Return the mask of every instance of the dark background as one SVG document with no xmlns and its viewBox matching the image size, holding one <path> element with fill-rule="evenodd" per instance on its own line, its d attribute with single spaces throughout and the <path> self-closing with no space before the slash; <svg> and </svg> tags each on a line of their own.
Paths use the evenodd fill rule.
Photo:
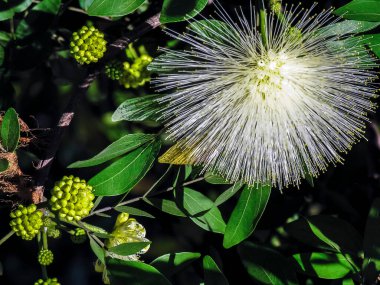
<svg viewBox="0 0 380 285">
<path fill-rule="evenodd" d="M 344 165 L 332 166 L 316 180 L 314 188 L 304 181 L 299 188 L 284 189 L 283 193 L 274 188 L 267 208 L 251 240 L 273 246 L 286 256 L 307 248 L 295 240 L 280 235 L 277 230 L 289 219 L 305 215 L 327 214 L 339 217 L 349 222 L 362 234 L 371 203 L 379 194 L 379 159 L 380 137 L 378 125 L 379 118 L 378 114 L 370 114 L 372 123 L 368 123 L 367 134 L 368 141 L 363 140 L 355 146 L 347 156 Z M 39 49 L 35 50 L 35 40 L 25 43 L 28 48 L 22 53 L 9 55 L 7 64 L 12 70 L 11 81 L 0 88 L 2 109 L 12 104 L 31 128 L 45 129 L 53 126 L 70 95 L 75 91 L 73 87 L 83 73 L 72 60 L 56 55 L 67 49 L 69 34 L 79 28 L 89 20 L 106 32 L 109 40 L 117 38 L 126 27 L 126 22 L 122 20 L 111 22 L 96 18 L 89 18 L 83 14 L 67 11 L 58 20 L 55 27 L 56 33 L 64 39 L 62 45 L 47 41 L 45 47 L 42 34 Z M 77 115 L 65 136 L 52 169 L 48 184 L 51 185 L 65 174 L 79 175 L 85 179 L 92 177 L 100 168 L 83 169 L 79 171 L 66 169 L 67 165 L 75 161 L 91 157 L 119 137 L 130 132 L 142 131 L 149 133 L 160 131 L 160 126 L 153 123 L 111 123 L 110 116 L 118 105 L 127 98 L 154 92 L 148 87 L 135 90 L 126 90 L 102 76 L 90 88 L 87 98 L 82 98 L 77 108 Z M 157 219 L 137 218 L 147 229 L 147 237 L 153 242 L 150 250 L 141 258 L 148 262 L 161 255 L 170 252 L 191 251 L 211 255 L 218 263 L 232 284 L 253 284 L 244 269 L 235 248 L 223 250 L 221 236 L 203 231 L 189 220 L 170 216 L 142 203 L 131 204 L 155 215 Z M 49 247 L 55 252 L 55 262 L 48 268 L 49 276 L 58 278 L 63 285 L 69 284 L 73 285 L 102 284 L 101 275 L 94 272 L 93 265 L 96 259 L 88 244 L 78 245 L 72 243 L 64 232 L 62 238 L 49 241 Z M 3 267 L 3 275 L 0 279 L 0 284 L 15 285 L 31 284 L 41 276 L 40 269 L 37 259 L 37 245 L 35 241 L 29 243 L 14 236 L 0 247 L 0 261 Z M 167 166 L 156 163 L 153 168 L 132 193 L 131 197 L 141 195 L 163 173 Z M 196 264 L 179 275 L 173 284 L 193 285 L 201 283 L 202 271 L 200 264 Z M 144 36 L 139 42 L 145 44 L 153 57 L 158 46 L 165 46 L 169 39 L 158 29 Z M 154 0 L 147 12 L 128 16 L 127 23 L 131 28 L 159 10 L 162 2 Z M 202 182 L 192 186 L 214 199 L 226 186 L 215 186 Z M 27 151 L 21 149 L 19 153 L 23 171 L 33 174 L 31 161 L 35 158 Z M 0 209 L 0 235 L 4 235 L 9 231 L 8 204 Z M 225 9 L 230 12 L 239 5 L 248 6 L 250 1 L 219 0 Z M 332 6 L 339 7 L 349 1 L 321 1 L 316 10 Z M 222 206 L 222 212 L 227 220 L 236 202 L 236 197 Z M 300 284 L 330 284 L 330 281 L 307 279 L 299 275 Z M 95 220 L 111 230 L 113 219 Z M 213 7 L 208 7 L 202 13 L 206 16 L 213 13 Z M 182 30 L 186 24 L 170 25 L 175 29 Z M 309 7 L 313 1 L 303 1 L 303 7 Z M 7 23 L 1 22 L 0 29 L 8 29 Z M 171 178 L 162 188 L 170 186 Z"/>
</svg>

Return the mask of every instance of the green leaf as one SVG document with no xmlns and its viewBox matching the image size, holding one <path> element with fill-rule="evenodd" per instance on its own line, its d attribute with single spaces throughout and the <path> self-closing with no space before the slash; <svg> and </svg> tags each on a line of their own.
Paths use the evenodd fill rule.
<svg viewBox="0 0 380 285">
<path fill-rule="evenodd" d="M 111 144 L 99 153 L 90 159 L 73 163 L 68 166 L 70 168 L 75 168 L 88 167 L 98 165 L 115 158 L 125 154 L 133 150 L 150 141 L 154 140 L 156 136 L 152 134 L 140 134 L 129 134 L 122 137 L 116 141 Z"/>
<path fill-rule="evenodd" d="M 133 207 L 127 206 L 118 206 L 114 209 L 119 212 L 123 212 L 136 216 L 140 216 L 150 218 L 155 218 L 154 216 L 147 212 Z"/>
<path fill-rule="evenodd" d="M 13 0 L 6 3 L 2 1 L 0 1 L 0 21 L 2 21 L 10 19 L 16 14 L 14 13 L 19 13 L 24 11 L 31 5 L 33 1 L 31 0 Z"/>
<path fill-rule="evenodd" d="M 234 209 L 227 224 L 223 242 L 224 248 L 229 248 L 239 243 L 250 236 L 253 232 L 257 225 L 265 209 L 270 196 L 271 188 L 269 185 L 263 186 L 259 185 L 256 187 L 249 187 L 247 186 L 243 189 L 237 204 Z"/>
<path fill-rule="evenodd" d="M 347 20 L 339 22 L 324 27 L 319 30 L 319 34 L 320 32 L 324 37 L 335 36 L 342 36 L 350 34 L 362 33 L 373 29 L 379 26 L 380 22 L 354 21 L 356 20 Z"/>
<path fill-rule="evenodd" d="M 216 174 L 210 173 L 212 172 L 207 172 L 204 177 L 205 177 L 205 181 L 211 184 L 231 184 L 233 183 L 229 182 L 222 177 Z"/>
<path fill-rule="evenodd" d="M 306 253 L 296 254 L 292 256 L 298 266 L 297 269 L 300 272 L 310 276 L 314 276 L 325 279 L 337 279 L 345 277 L 349 273 L 351 272 L 351 268 L 349 264 L 343 255 L 339 254 L 330 254 L 315 252 L 311 253 Z"/>
<path fill-rule="evenodd" d="M 139 285 L 170 285 L 171 283 L 167 280 L 165 276 L 160 273 L 157 269 L 152 266 L 142 262 L 138 261 L 127 261 L 116 259 L 107 259 L 107 269 L 110 274 L 111 285 L 116 285 L 134 284 Z"/>
<path fill-rule="evenodd" d="M 176 22 L 184 21 L 188 19 L 192 18 L 202 11 L 208 3 L 208 0 L 185 0 L 187 1 L 179 0 L 164 0 L 161 12 L 160 21 L 162 24 Z"/>
<path fill-rule="evenodd" d="M 124 243 L 108 249 L 109 251 L 119 255 L 125 256 L 132 255 L 138 253 L 145 248 L 151 244 L 151 242 L 131 242 L 129 243 Z"/>
<path fill-rule="evenodd" d="M 87 11 L 88 7 L 91 5 L 94 0 L 79 0 L 79 5 L 82 9 Z"/>
<path fill-rule="evenodd" d="M 18 116 L 15 110 L 16 109 L 11 108 L 9 109 L 8 109 L 3 118 L 3 120 L 1 126 L 1 138 L 3 147 L 9 152 L 13 152 L 17 147 L 20 136 L 20 125 L 18 120 Z"/>
<path fill-rule="evenodd" d="M 362 239 L 356 230 L 349 224 L 343 220 L 331 216 L 320 215 L 314 216 L 306 218 L 302 218 L 284 226 L 285 231 L 293 237 L 302 242 L 315 247 L 326 250 L 332 250 L 338 252 L 345 252 L 357 256 L 359 251 L 361 250 Z"/>
<path fill-rule="evenodd" d="M 369 21 L 380 22 L 380 4 L 378 0 L 354 0 L 334 11 L 334 13 L 343 17 L 347 19 L 362 21 Z"/>
<path fill-rule="evenodd" d="M 22 39 L 28 36 L 35 35 L 33 34 L 46 32 L 49 27 L 53 21 L 60 8 L 61 4 L 61 0 L 44 0 L 39 3 L 32 8 L 26 18 L 21 21 L 18 25 L 15 32 L 17 39 Z"/>
<path fill-rule="evenodd" d="M 87 11 L 90 16 L 100 16 L 119 17 L 124 16 L 133 12 L 146 1 L 144 0 L 126 0 L 122 1 L 118 0 L 94 0 L 90 5 L 87 10 Z"/>
<path fill-rule="evenodd" d="M 128 121 L 140 121 L 149 120 L 158 121 L 159 117 L 161 114 L 160 112 L 163 106 L 157 100 L 163 96 L 161 95 L 148 95 L 146 96 L 138 97 L 127 100 L 120 105 L 112 115 L 112 120 L 114 122 L 123 120 Z"/>
<path fill-rule="evenodd" d="M 200 253 L 188 252 L 180 252 L 178 253 L 171 253 L 163 255 L 157 258 L 149 264 L 153 266 L 157 269 L 168 278 L 177 273 L 186 267 L 191 263 L 199 258 L 201 255 Z"/>
<path fill-rule="evenodd" d="M 228 42 L 235 42 L 239 41 L 239 36 L 237 32 L 236 33 L 236 28 L 225 22 L 213 19 L 203 20 L 195 21 L 189 24 L 188 29 L 196 34 L 201 36 L 203 38 L 210 38 L 214 41 L 221 44 Z"/>
<path fill-rule="evenodd" d="M 203 259 L 204 279 L 204 285 L 227 285 L 229 284 L 226 278 L 215 262 L 211 257 L 207 255 Z"/>
<path fill-rule="evenodd" d="M 113 196 L 128 193 L 145 175 L 151 167 L 157 156 L 161 145 L 161 141 L 157 140 L 156 141 L 143 145 L 116 161 L 89 180 L 88 183 L 94 187 L 94 194 L 98 196 Z"/>
<path fill-rule="evenodd" d="M 150 198 L 148 199 L 144 199 L 145 202 L 157 208 L 163 212 L 167 213 L 174 216 L 182 217 L 186 217 L 186 215 L 183 211 L 178 208 L 177 204 L 173 201 L 165 199 L 154 198 Z"/>
<path fill-rule="evenodd" d="M 8 169 L 9 165 L 9 161 L 7 159 L 1 158 L 0 161 L 0 172 L 2 172 Z"/>
<path fill-rule="evenodd" d="M 365 274 L 370 280 L 374 282 L 380 270 L 380 208 L 380 198 L 377 198 L 373 203 L 369 212 L 366 225 L 363 245 L 364 255 L 364 260 L 363 267 Z"/>
<path fill-rule="evenodd" d="M 200 213 L 205 212 L 211 209 L 214 205 L 214 204 L 208 197 L 201 193 L 192 189 L 186 187 L 184 188 L 183 188 L 180 195 L 184 197 L 180 197 L 176 196 L 176 200 L 179 207 L 184 209 L 190 216 L 194 216 Z"/>
<path fill-rule="evenodd" d="M 380 58 L 380 34 L 369 34 L 371 35 L 366 35 L 358 37 L 359 40 L 361 45 L 368 45 L 376 56 Z"/>
<path fill-rule="evenodd" d="M 99 260 L 104 264 L 105 264 L 105 252 L 103 248 L 99 246 L 97 242 L 89 235 L 90 246 L 92 250 Z"/>
<path fill-rule="evenodd" d="M 223 192 L 220 196 L 218 196 L 214 203 L 215 206 L 218 206 L 222 204 L 231 198 L 241 189 L 242 185 L 239 183 L 237 183 Z"/>
<path fill-rule="evenodd" d="M 238 248 L 239 255 L 241 256 L 243 263 L 249 275 L 256 282 L 253 284 L 290 285 L 298 284 L 296 274 L 294 269 L 285 257 L 284 257 L 279 253 L 271 249 L 264 246 L 248 242 L 243 242 Z"/>
<path fill-rule="evenodd" d="M 199 216 L 198 214 L 196 217 L 191 217 L 191 220 L 200 227 L 210 232 L 223 234 L 225 233 L 226 225 L 224 220 L 218 207 L 214 206 L 212 208 L 205 213 Z"/>
</svg>

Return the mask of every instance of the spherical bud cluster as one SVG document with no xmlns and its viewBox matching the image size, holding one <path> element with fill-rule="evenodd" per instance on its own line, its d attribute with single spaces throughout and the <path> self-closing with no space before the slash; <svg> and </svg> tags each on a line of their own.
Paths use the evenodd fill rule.
<svg viewBox="0 0 380 285">
<path fill-rule="evenodd" d="M 85 242 L 87 238 L 85 230 L 81 228 L 76 228 L 75 230 L 71 232 L 71 237 L 70 237 L 73 243 L 78 244 L 84 243 Z"/>
<path fill-rule="evenodd" d="M 89 64 L 94 62 L 98 62 L 99 59 L 102 58 L 106 50 L 106 46 L 107 42 L 104 38 L 104 34 L 94 27 L 83 26 L 79 31 L 73 33 L 70 44 L 70 52 L 79 64 Z"/>
<path fill-rule="evenodd" d="M 92 202 L 95 197 L 91 190 L 93 190 L 92 186 L 86 184 L 86 181 L 79 178 L 71 175 L 70 177 L 65 176 L 59 181 L 55 185 L 51 192 L 52 196 L 50 199 L 51 210 L 57 212 L 60 219 L 70 221 L 78 221 L 84 217 L 88 215 L 94 204 Z"/>
<path fill-rule="evenodd" d="M 38 261 L 41 265 L 45 266 L 49 265 L 53 262 L 54 256 L 52 251 L 47 249 L 43 249 L 39 252 L 38 257 Z"/>
<path fill-rule="evenodd" d="M 10 217 L 13 219 L 10 221 L 10 225 L 13 231 L 24 240 L 32 240 L 38 233 L 43 224 L 42 218 L 43 214 L 41 211 L 38 211 L 36 205 L 32 204 L 26 207 L 22 205 L 19 205 L 18 208 L 10 213 Z"/>
<path fill-rule="evenodd" d="M 133 63 L 125 62 L 123 64 L 123 68 L 124 70 L 123 75 L 120 79 L 120 83 L 126 88 L 136 88 L 145 84 L 145 83 L 150 81 L 150 73 L 147 69 L 147 67 L 151 62 L 153 58 L 145 54 L 135 59 Z"/>
<path fill-rule="evenodd" d="M 46 280 L 40 279 L 33 284 L 35 285 L 61 285 L 58 281 L 58 279 L 56 278 L 49 278 Z"/>
<path fill-rule="evenodd" d="M 123 73 L 123 64 L 119 62 L 115 61 L 113 61 L 105 66 L 105 73 L 107 76 L 109 78 L 113 80 L 118 80 L 122 77 Z"/>
</svg>

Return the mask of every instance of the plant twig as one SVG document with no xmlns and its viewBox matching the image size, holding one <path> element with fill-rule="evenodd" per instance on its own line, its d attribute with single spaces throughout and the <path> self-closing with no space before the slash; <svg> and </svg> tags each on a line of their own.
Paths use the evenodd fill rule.
<svg viewBox="0 0 380 285">
<path fill-rule="evenodd" d="M 170 187 L 166 189 L 161 191 L 155 192 L 154 194 L 150 195 L 145 195 L 134 198 L 131 199 L 117 204 L 118 205 L 112 206 L 110 206 L 102 208 L 91 213 L 88 217 L 96 214 L 106 212 L 114 209 L 120 206 L 122 206 L 140 201 L 145 199 L 149 197 L 154 197 L 159 195 L 165 193 L 169 192 L 175 189 L 175 187 Z M 184 183 L 183 182 L 182 186 L 187 186 L 198 182 L 204 180 L 204 177 L 201 177 Z"/>
<path fill-rule="evenodd" d="M 1 245 L 7 240 L 14 234 L 16 233 L 12 230 L 0 240 L 0 245 Z"/>
</svg>

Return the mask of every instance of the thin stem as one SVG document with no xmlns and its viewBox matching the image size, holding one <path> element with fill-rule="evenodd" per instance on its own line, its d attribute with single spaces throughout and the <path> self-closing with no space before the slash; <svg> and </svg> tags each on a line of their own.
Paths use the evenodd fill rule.
<svg viewBox="0 0 380 285">
<path fill-rule="evenodd" d="M 170 171 L 173 165 L 171 163 L 163 175 L 153 184 L 143 196 L 143 197 L 147 197 L 162 181 Z"/>
<path fill-rule="evenodd" d="M 104 247 L 104 243 L 96 236 L 92 234 L 90 234 L 91 238 L 93 238 L 98 244 L 99 245 L 103 248 Z"/>
<path fill-rule="evenodd" d="M 260 29 L 262 40 L 264 47 L 268 47 L 267 30 L 267 14 L 266 10 L 264 6 L 264 0 L 258 0 L 259 11 Z"/>
<path fill-rule="evenodd" d="M 12 230 L 0 240 L 0 245 L 1 245 L 7 240 L 14 234 L 16 233 Z"/>
<path fill-rule="evenodd" d="M 46 231 L 43 231 L 42 236 L 43 245 L 43 249 L 47 250 L 48 248 L 48 240 Z"/>
<path fill-rule="evenodd" d="M 15 32 L 14 23 L 14 19 L 12 16 L 10 19 L 10 32 L 12 36 L 12 39 L 14 40 L 16 39 Z"/>
<path fill-rule="evenodd" d="M 159 195 L 165 193 L 169 192 L 175 189 L 175 187 L 170 187 L 166 189 L 147 196 L 145 195 L 131 199 L 127 201 L 125 201 L 114 206 L 109 206 L 98 210 L 93 212 L 89 215 L 87 217 L 100 213 L 109 211 L 114 209 L 117 207 L 126 205 L 134 203 L 145 199 L 149 197 L 154 197 Z M 187 186 L 203 180 L 204 180 L 204 177 L 201 177 L 184 183 L 183 182 L 182 186 Z"/>
</svg>

